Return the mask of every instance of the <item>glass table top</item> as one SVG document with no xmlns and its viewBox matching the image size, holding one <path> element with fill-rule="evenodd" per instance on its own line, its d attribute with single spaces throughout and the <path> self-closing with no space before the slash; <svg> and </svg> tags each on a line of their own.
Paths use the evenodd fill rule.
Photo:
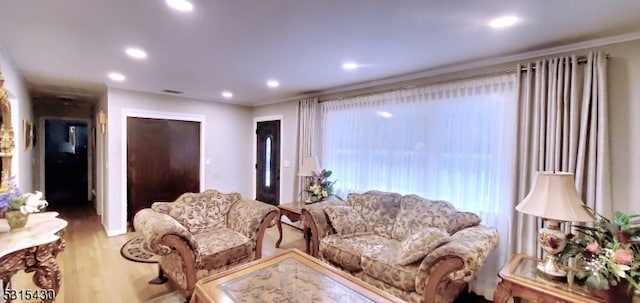
<svg viewBox="0 0 640 303">
<path fill-rule="evenodd" d="M 586 287 L 582 285 L 577 284 L 577 280 L 570 283 L 572 273 L 569 271 L 567 279 L 570 281 L 555 281 L 546 279 L 540 275 L 537 269 L 538 260 L 526 257 L 521 259 L 512 274 L 518 277 L 522 278 L 567 292 L 575 293 L 582 296 L 589 297 L 599 298 L 599 295 L 595 294 Z"/>
<path fill-rule="evenodd" d="M 373 301 L 293 258 L 289 257 L 271 265 L 246 275 L 241 276 L 221 284 L 220 289 L 235 302 L 259 302 L 300 303 L 331 302 L 340 303 L 369 303 Z"/>
</svg>

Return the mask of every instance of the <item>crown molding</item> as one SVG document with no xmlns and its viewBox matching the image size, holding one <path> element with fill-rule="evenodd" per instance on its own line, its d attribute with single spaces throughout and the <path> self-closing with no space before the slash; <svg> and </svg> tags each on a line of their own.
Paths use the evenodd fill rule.
<svg viewBox="0 0 640 303">
<path fill-rule="evenodd" d="M 625 34 L 596 39 L 531 51 L 462 63 L 395 76 L 348 85 L 336 87 L 307 94 L 303 94 L 288 98 L 261 104 L 256 106 L 285 102 L 307 98 L 314 97 L 322 98 L 330 95 L 335 95 L 359 90 L 363 90 L 386 85 L 400 84 L 405 82 L 418 80 L 451 73 L 519 61 L 533 58 L 586 49 L 637 40 L 640 40 L 640 32 L 634 32 Z"/>
</svg>

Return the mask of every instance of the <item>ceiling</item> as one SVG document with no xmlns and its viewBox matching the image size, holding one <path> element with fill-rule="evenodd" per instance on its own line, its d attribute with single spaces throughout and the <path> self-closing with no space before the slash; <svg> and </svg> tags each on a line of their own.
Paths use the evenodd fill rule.
<svg viewBox="0 0 640 303">
<path fill-rule="evenodd" d="M 161 94 L 165 89 L 181 91 L 184 97 L 245 105 L 256 105 L 295 99 L 306 95 L 374 80 L 436 69 L 443 67 L 527 52 L 594 39 L 636 32 L 640 27 L 640 0 L 513 1 L 477 0 L 446 1 L 410 0 L 324 0 L 312 1 L 290 0 L 192 0 L 194 10 L 190 12 L 175 11 L 167 6 L 164 0 L 81 0 L 25 1 L 0 1 L 0 41 L 25 78 L 33 97 L 89 102 L 96 99 L 109 87 Z M 518 16 L 521 20 L 511 28 L 493 29 L 486 25 L 491 19 L 509 14 Z M 123 50 L 130 46 L 142 47 L 149 55 L 143 60 L 130 59 Z M 127 76 L 124 82 L 109 81 L 107 73 L 117 71 Z M 343 70 L 342 63 L 353 60 L 364 66 L 355 70 Z M 266 86 L 267 79 L 277 79 L 281 86 L 274 89 Z M 233 98 L 226 99 L 220 94 L 226 90 L 233 92 Z"/>
</svg>

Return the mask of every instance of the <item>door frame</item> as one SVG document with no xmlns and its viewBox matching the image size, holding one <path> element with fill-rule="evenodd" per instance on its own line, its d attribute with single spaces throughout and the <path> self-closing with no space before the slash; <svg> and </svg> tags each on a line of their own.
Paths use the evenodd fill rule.
<svg viewBox="0 0 640 303">
<path fill-rule="evenodd" d="M 257 187 L 256 180 L 257 176 L 256 172 L 257 154 L 256 155 L 257 147 L 257 136 L 256 131 L 258 122 L 270 121 L 274 121 L 276 120 L 280 121 L 280 153 L 279 157 L 280 161 L 280 165 L 279 169 L 282 176 L 283 168 L 283 160 L 282 156 L 283 150 L 283 121 L 284 115 L 271 115 L 269 116 L 264 116 L 254 117 L 253 128 L 252 130 L 253 134 L 253 140 L 252 147 L 253 145 L 252 155 L 253 153 L 252 174 L 252 199 L 255 199 L 257 193 L 256 188 Z M 281 204 L 283 200 L 282 198 L 283 194 L 282 187 L 280 184 L 279 199 L 279 204 Z M 282 179 L 280 177 L 279 183 Z"/>
<path fill-rule="evenodd" d="M 45 176 L 46 172 L 45 163 L 45 156 L 46 152 L 45 147 L 45 124 L 47 120 L 71 121 L 87 123 L 87 176 L 88 177 L 87 192 L 88 196 L 86 201 L 91 201 L 93 189 L 93 177 L 94 179 L 93 171 L 94 163 L 93 154 L 94 146 L 92 146 L 92 131 L 94 124 L 91 119 L 83 118 L 63 117 L 45 116 L 41 116 L 37 122 L 37 136 L 36 140 L 38 141 L 40 169 L 39 173 L 40 185 L 39 183 L 40 191 L 46 195 L 45 188 L 46 190 L 46 180 Z M 93 206 L 97 208 L 95 210 L 98 215 L 101 215 L 101 210 L 99 210 L 94 202 Z"/>
<path fill-rule="evenodd" d="M 126 108 L 122 108 L 122 118 L 121 135 L 122 139 L 121 150 L 122 163 L 121 170 L 121 189 L 122 187 L 121 197 L 122 205 L 121 220 L 122 226 L 127 226 L 127 165 L 128 161 L 127 152 L 128 133 L 127 124 L 127 118 L 146 118 L 172 120 L 195 122 L 200 122 L 200 169 L 199 176 L 200 192 L 205 189 L 204 181 L 205 177 L 205 134 L 206 128 L 205 121 L 206 119 L 204 115 L 153 111 Z"/>
</svg>

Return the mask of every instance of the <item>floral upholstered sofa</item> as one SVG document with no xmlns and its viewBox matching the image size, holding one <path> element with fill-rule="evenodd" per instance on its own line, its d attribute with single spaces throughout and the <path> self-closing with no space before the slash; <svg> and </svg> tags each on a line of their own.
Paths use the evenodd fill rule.
<svg viewBox="0 0 640 303">
<path fill-rule="evenodd" d="M 480 218 L 472 213 L 457 211 L 450 202 L 429 200 L 415 195 L 405 195 L 376 191 L 369 191 L 362 194 L 349 194 L 347 201 L 336 200 L 308 205 L 303 210 L 303 220 L 311 230 L 311 253 L 326 262 L 339 268 L 372 285 L 410 302 L 453 302 L 469 281 L 474 280 L 488 256 L 498 245 L 498 235 L 496 229 L 480 224 Z"/>
<path fill-rule="evenodd" d="M 261 258 L 263 236 L 266 228 L 277 217 L 279 212 L 277 207 L 259 201 L 243 199 L 239 193 L 222 193 L 212 189 L 201 193 L 185 193 L 172 202 L 155 202 L 151 207 L 139 211 L 134 218 L 134 227 L 143 237 L 149 248 L 160 257 L 160 280 L 165 279 L 165 275 L 182 289 L 185 296 L 189 298 L 193 292 L 196 281 L 218 272 Z"/>
</svg>

